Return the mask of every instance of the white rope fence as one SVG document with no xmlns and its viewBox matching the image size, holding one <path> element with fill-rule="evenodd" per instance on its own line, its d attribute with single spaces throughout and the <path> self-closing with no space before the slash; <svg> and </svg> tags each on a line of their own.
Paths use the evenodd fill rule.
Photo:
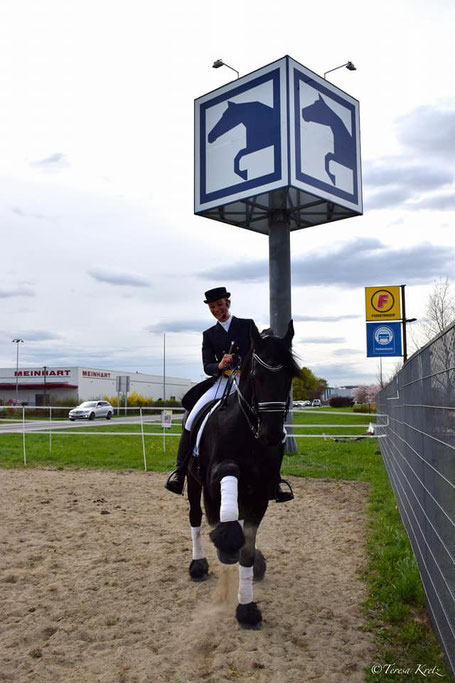
<svg viewBox="0 0 455 683">
<path fill-rule="evenodd" d="M 166 451 L 166 438 L 180 437 L 180 432 L 172 432 L 169 428 L 176 426 L 181 420 L 181 415 L 174 415 L 174 411 L 178 413 L 183 413 L 185 409 L 171 406 L 144 408 L 131 407 L 126 410 L 139 414 L 136 421 L 132 418 L 115 418 L 111 429 L 107 431 L 100 428 L 92 422 L 89 431 L 73 424 L 68 425 L 66 421 L 53 418 L 53 411 L 71 410 L 71 406 L 50 406 L 42 407 L 21 405 L 0 407 L 0 435 L 22 433 L 23 463 L 27 466 L 26 436 L 37 435 L 49 435 L 49 453 L 52 453 L 52 436 L 98 436 L 141 437 L 144 467 L 147 472 L 146 444 L 145 437 L 163 437 L 163 450 Z M 360 440 L 366 438 L 385 438 L 385 434 L 375 435 L 375 425 L 370 422 L 366 424 L 359 423 L 325 424 L 313 424 L 297 425 L 298 429 L 338 429 L 342 428 L 355 429 L 366 428 L 370 432 L 363 434 L 338 434 L 295 432 L 296 424 L 284 424 L 285 428 L 292 429 L 292 435 L 296 438 L 308 438 Z M 26 410 L 35 411 L 49 411 L 49 420 L 26 419 Z M 289 412 L 301 413 L 309 413 L 347 416 L 344 412 L 298 409 Z M 140 425 L 140 431 L 116 431 L 115 426 L 126 425 Z M 8 418 L 1 415 L 2 410 L 22 412 L 19 418 Z M 162 426 L 160 431 L 149 431 L 143 428 L 152 425 L 156 427 Z M 171 413 L 171 420 L 164 420 L 164 412 Z M 144 415 L 144 412 L 154 413 L 154 415 Z M 88 421 L 84 419 L 81 424 Z"/>
</svg>

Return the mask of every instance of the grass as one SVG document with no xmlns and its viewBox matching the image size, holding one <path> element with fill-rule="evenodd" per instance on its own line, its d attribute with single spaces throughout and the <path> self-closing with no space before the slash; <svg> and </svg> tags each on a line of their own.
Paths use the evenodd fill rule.
<svg viewBox="0 0 455 683">
<path fill-rule="evenodd" d="M 378 651 L 374 664 L 382 665 L 382 672 L 373 673 L 371 666 L 365 669 L 366 681 L 378 683 L 410 682 L 422 678 L 421 674 L 413 675 L 419 665 L 437 668 L 439 680 L 451 680 L 440 647 L 434 635 L 426 613 L 425 598 L 418 570 L 378 448 L 378 442 L 375 438 L 356 441 L 336 441 L 319 438 L 298 439 L 300 454 L 285 456 L 282 468 L 283 475 L 361 481 L 368 482 L 370 487 L 368 517 L 368 564 L 363 578 L 368 586 L 369 597 L 364 607 L 368 630 L 374 634 Z M 113 436 L 52 434 L 52 452 L 49 452 L 49 434 L 26 434 L 27 459 L 30 466 L 48 466 L 66 468 L 144 469 L 140 426 L 101 423 L 90 430 L 113 432 Z M 339 411 L 304 411 L 294 413 L 295 431 L 313 434 L 364 434 L 367 425 L 375 416 L 354 413 L 349 409 Z M 178 438 L 167 436 L 164 454 L 161 426 L 151 424 L 144 426 L 148 470 L 169 471 L 174 467 Z M 0 467 L 23 467 L 22 434 L 0 434 Z M 122 432 L 137 431 L 137 436 L 122 436 Z M 180 433 L 180 426 L 174 426 L 167 433 Z M 324 424 L 338 425 L 334 427 L 304 427 Z M 347 422 L 358 426 L 349 429 L 344 426 Z M 400 673 L 399 669 L 413 673 Z"/>
</svg>

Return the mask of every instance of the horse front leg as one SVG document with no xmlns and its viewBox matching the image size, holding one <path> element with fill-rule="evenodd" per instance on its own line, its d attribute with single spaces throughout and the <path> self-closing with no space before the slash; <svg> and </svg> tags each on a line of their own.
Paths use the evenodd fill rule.
<svg viewBox="0 0 455 683">
<path fill-rule="evenodd" d="M 244 155 L 248 153 L 248 149 L 244 148 L 238 152 L 234 160 L 234 169 L 235 173 L 245 180 L 249 179 L 248 178 L 248 171 L 246 170 L 241 170 L 240 167 L 240 161 L 243 157 Z"/>
<path fill-rule="evenodd" d="M 336 183 L 336 177 L 330 170 L 330 162 L 333 160 L 337 161 L 336 160 L 335 154 L 330 152 L 331 153 L 326 154 L 325 159 L 325 169 L 327 174 L 330 178 L 334 186 Z"/>
<path fill-rule="evenodd" d="M 208 577 L 208 572 L 209 566 L 204 551 L 201 530 L 202 513 L 201 504 L 201 497 L 202 487 L 189 473 L 187 478 L 188 486 L 188 497 L 190 505 L 190 509 L 189 516 L 191 528 L 192 550 L 192 560 L 190 564 L 189 571 L 191 579 L 196 582 L 205 581 Z"/>
<path fill-rule="evenodd" d="M 210 534 L 211 539 L 216 546 L 219 559 L 223 564 L 234 564 L 238 562 L 240 548 L 245 544 L 245 539 L 242 527 L 239 521 L 238 496 L 238 479 L 239 471 L 238 466 L 233 463 L 224 463 L 220 469 L 220 489 L 221 495 L 220 516 L 220 521 L 215 528 Z"/>
<path fill-rule="evenodd" d="M 262 620 L 262 613 L 253 599 L 253 579 L 261 580 L 265 573 L 265 559 L 260 551 L 255 548 L 258 525 L 245 521 L 244 526 L 244 530 L 246 542 L 240 552 L 239 569 L 239 578 L 238 599 L 239 603 L 236 610 L 236 618 L 242 628 L 249 629 L 256 629 L 260 628 Z"/>
</svg>

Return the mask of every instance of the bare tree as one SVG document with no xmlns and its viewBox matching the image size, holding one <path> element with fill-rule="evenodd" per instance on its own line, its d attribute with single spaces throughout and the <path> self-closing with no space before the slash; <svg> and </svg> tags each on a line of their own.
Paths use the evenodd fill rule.
<svg viewBox="0 0 455 683">
<path fill-rule="evenodd" d="M 408 337 L 411 342 L 414 351 L 419 349 L 449 326 L 455 319 L 455 296 L 452 291 L 451 284 L 448 277 L 436 279 L 428 299 L 424 318 L 415 325 L 408 327 Z"/>
</svg>

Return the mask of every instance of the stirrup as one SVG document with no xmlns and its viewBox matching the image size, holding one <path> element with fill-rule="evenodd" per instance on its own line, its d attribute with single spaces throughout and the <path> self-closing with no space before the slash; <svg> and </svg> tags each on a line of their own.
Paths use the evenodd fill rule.
<svg viewBox="0 0 455 683">
<path fill-rule="evenodd" d="M 185 480 L 185 472 L 180 472 L 176 468 L 169 476 L 165 484 L 165 488 L 170 491 L 178 495 L 183 495 L 184 484 Z"/>
<path fill-rule="evenodd" d="M 275 501 L 278 503 L 287 502 L 294 499 L 294 496 L 292 488 L 289 482 L 281 478 L 277 486 L 275 492 Z M 284 484 L 290 489 L 287 491 L 281 489 L 279 485 Z"/>
</svg>

